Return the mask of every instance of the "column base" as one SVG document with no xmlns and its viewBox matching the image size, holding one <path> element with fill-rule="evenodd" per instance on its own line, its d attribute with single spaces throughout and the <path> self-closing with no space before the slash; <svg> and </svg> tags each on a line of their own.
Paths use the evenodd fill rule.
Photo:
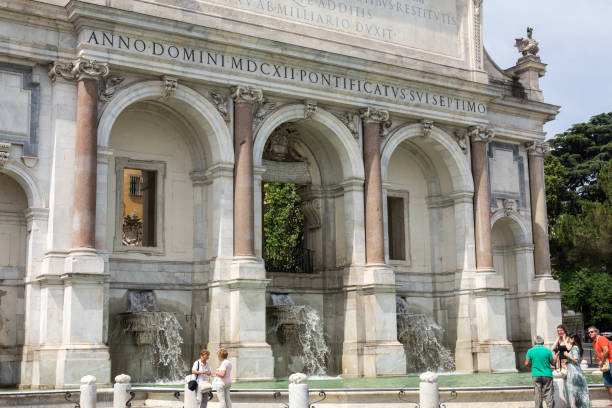
<svg viewBox="0 0 612 408">
<path fill-rule="evenodd" d="M 561 294 L 559 284 L 551 275 L 535 276 L 531 283 L 531 300 L 530 304 L 531 326 L 531 331 L 532 341 L 538 335 L 543 338 L 546 346 L 551 346 L 556 339 L 556 328 L 562 321 Z"/>
<path fill-rule="evenodd" d="M 381 343 L 377 344 L 349 343 L 343 343 L 342 366 L 342 377 L 350 378 L 365 377 L 401 376 L 406 374 L 406 357 L 403 345 L 398 342 Z"/>
<path fill-rule="evenodd" d="M 64 274 L 71 275 L 77 275 L 84 274 L 82 275 L 95 274 L 104 274 L 104 259 L 99 255 L 95 249 L 91 248 L 73 248 L 69 253 L 64 262 Z"/>
<path fill-rule="evenodd" d="M 511 343 L 504 341 L 489 341 L 477 344 L 475 357 L 476 361 L 476 368 L 478 372 L 485 373 L 514 373 L 519 371 L 516 368 L 516 359 L 514 350 Z"/>
<path fill-rule="evenodd" d="M 232 377 L 233 381 L 269 381 L 274 380 L 274 360 L 270 345 L 264 342 L 259 344 L 251 344 L 233 345 L 227 347 L 231 361 L 233 366 L 232 371 Z"/>
<path fill-rule="evenodd" d="M 111 365 L 108 347 L 102 344 L 97 345 L 73 346 L 62 347 L 58 352 L 57 357 L 57 369 L 56 388 L 77 388 L 81 386 L 80 379 L 87 375 L 92 375 L 96 377 L 96 382 L 100 388 L 112 386 L 111 381 Z"/>
</svg>

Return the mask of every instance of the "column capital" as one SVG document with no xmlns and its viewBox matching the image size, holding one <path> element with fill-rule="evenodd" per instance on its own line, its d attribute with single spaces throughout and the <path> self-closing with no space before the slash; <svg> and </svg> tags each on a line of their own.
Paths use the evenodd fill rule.
<svg viewBox="0 0 612 408">
<path fill-rule="evenodd" d="M 69 63 L 63 63 L 55 62 L 51 64 L 49 71 L 49 75 L 52 81 L 54 81 L 59 77 L 71 81 L 77 81 L 83 79 L 98 79 L 105 77 L 109 74 L 109 67 L 107 63 L 102 63 L 97 61 L 84 58 L 79 58 Z"/>
<path fill-rule="evenodd" d="M 361 119 L 366 123 L 384 123 L 389 121 L 389 112 L 386 110 L 382 110 L 371 107 L 366 107 L 368 108 L 363 108 L 359 110 L 359 114 Z"/>
<path fill-rule="evenodd" d="M 468 129 L 468 135 L 472 142 L 482 142 L 489 143 L 493 138 L 495 133 L 493 128 L 489 127 L 479 126 L 473 126 Z"/>
<path fill-rule="evenodd" d="M 247 86 L 238 85 L 231 88 L 231 96 L 235 103 L 251 103 L 249 104 L 259 103 L 263 102 L 263 93 L 262 89 L 253 87 Z"/>
<path fill-rule="evenodd" d="M 533 141 L 535 142 L 526 142 L 525 146 L 530 157 L 531 156 L 538 156 L 542 157 L 547 155 L 550 151 L 550 147 L 549 143 L 543 142 Z"/>
</svg>

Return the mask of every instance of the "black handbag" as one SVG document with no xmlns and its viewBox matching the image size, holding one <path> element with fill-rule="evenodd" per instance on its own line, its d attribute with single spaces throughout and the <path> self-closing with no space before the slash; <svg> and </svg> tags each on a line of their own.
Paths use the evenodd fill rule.
<svg viewBox="0 0 612 408">
<path fill-rule="evenodd" d="M 198 387 L 198 384 L 196 380 L 190 380 L 187 385 L 189 390 L 194 391 L 196 391 Z"/>
</svg>

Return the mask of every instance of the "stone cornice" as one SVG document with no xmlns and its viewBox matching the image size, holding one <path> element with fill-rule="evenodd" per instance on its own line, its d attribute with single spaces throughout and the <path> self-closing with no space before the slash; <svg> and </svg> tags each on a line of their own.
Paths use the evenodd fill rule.
<svg viewBox="0 0 612 408">
<path fill-rule="evenodd" d="M 109 74 L 109 67 L 107 63 L 101 63 L 97 61 L 83 58 L 79 58 L 70 63 L 65 63 L 55 62 L 50 65 L 49 76 L 53 82 L 59 77 L 69 81 L 77 81 L 83 79 L 99 79 L 105 77 Z"/>
<path fill-rule="evenodd" d="M 248 103 L 252 104 L 257 103 L 263 103 L 263 92 L 261 89 L 248 86 L 239 85 L 231 87 L 231 97 L 235 103 Z"/>
</svg>

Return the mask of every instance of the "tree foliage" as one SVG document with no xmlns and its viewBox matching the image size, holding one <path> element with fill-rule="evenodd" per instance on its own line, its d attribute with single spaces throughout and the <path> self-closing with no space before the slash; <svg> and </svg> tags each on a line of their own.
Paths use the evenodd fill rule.
<svg viewBox="0 0 612 408">
<path fill-rule="evenodd" d="M 264 185 L 263 215 L 264 231 L 264 256 L 268 270 L 287 272 L 302 272 L 301 252 L 303 245 L 303 234 L 304 220 L 301 208 L 301 199 L 297 192 L 297 186 L 293 184 L 271 183 Z"/>
<path fill-rule="evenodd" d="M 547 190 L 547 203 L 550 231 L 550 243 L 553 272 L 560 282 L 565 295 L 563 301 L 567 307 L 583 312 L 586 324 L 596 324 L 608 328 L 612 327 L 612 300 L 609 295 L 612 289 L 612 161 L 612 112 L 595 116 L 585 123 L 578 124 L 551 140 L 552 154 L 545 159 L 545 171 Z"/>
</svg>

